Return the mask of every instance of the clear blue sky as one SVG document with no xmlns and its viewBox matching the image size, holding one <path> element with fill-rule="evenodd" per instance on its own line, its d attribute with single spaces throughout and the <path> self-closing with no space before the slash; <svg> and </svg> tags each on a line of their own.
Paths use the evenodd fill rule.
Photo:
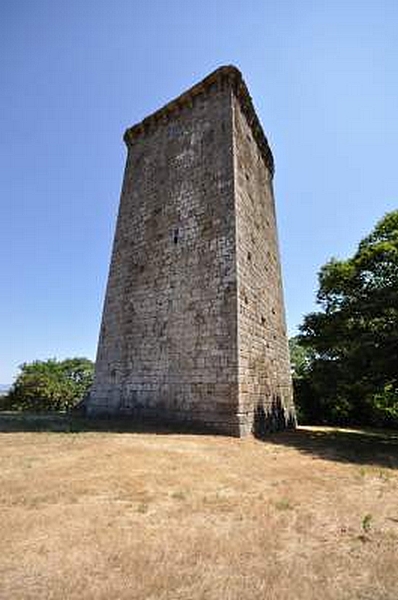
<svg viewBox="0 0 398 600">
<path fill-rule="evenodd" d="M 398 1 L 394 0 L 145 0 L 2 0 L 0 7 L 0 223 L 0 383 L 12 382 L 20 363 L 37 359 L 83 355 L 94 358 L 125 158 L 122 135 L 126 127 L 137 122 L 220 65 L 234 63 L 242 70 L 277 161 L 275 183 L 289 331 L 294 333 L 304 314 L 313 310 L 318 268 L 332 256 L 346 257 L 383 214 L 398 207 Z"/>
</svg>

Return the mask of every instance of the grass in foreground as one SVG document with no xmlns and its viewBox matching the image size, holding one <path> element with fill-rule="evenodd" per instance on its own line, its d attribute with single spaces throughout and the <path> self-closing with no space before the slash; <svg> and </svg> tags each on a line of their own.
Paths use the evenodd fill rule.
<svg viewBox="0 0 398 600">
<path fill-rule="evenodd" d="M 84 421 L 46 421 L 8 418 L 0 418 L 0 513 L 0 599 L 129 599 L 171 600 L 206 599 L 329 600 L 396 600 L 398 596 L 398 435 L 319 428 L 301 428 L 295 433 L 277 434 L 265 442 L 217 437 L 140 432 L 88 431 Z"/>
</svg>

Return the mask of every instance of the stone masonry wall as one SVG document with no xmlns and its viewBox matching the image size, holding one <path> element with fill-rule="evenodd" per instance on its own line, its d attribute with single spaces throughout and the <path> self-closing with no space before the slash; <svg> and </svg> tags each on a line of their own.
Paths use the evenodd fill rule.
<svg viewBox="0 0 398 600">
<path fill-rule="evenodd" d="M 263 436 L 267 431 L 281 429 L 294 423 L 289 354 L 286 331 L 275 209 L 272 184 L 273 168 L 271 157 L 265 157 L 255 140 L 246 116 L 242 111 L 240 102 L 234 95 L 233 104 L 236 228 L 237 232 L 238 322 L 239 374 L 239 414 L 242 435 L 251 431 Z"/>
<path fill-rule="evenodd" d="M 204 93 L 196 96 L 190 107 L 184 107 L 170 118 L 129 142 L 129 146 L 97 356 L 95 379 L 89 404 L 89 413 L 130 413 L 135 416 L 156 418 L 163 421 L 191 421 L 224 433 L 238 434 L 237 410 L 238 398 L 237 368 L 235 230 L 233 182 L 231 95 L 229 87 L 220 80 Z"/>
<path fill-rule="evenodd" d="M 163 422 L 188 423 L 198 428 L 233 435 L 245 435 L 252 432 L 258 435 L 295 424 L 272 183 L 273 158 L 240 72 L 234 67 L 221 67 L 201 82 L 127 132 L 125 136 L 128 152 L 98 348 L 94 383 L 87 406 L 89 414 L 126 414 L 131 418 L 154 419 Z"/>
</svg>

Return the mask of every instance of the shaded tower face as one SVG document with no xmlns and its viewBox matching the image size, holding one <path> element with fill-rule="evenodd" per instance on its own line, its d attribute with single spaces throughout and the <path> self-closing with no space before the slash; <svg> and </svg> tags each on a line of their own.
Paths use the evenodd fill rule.
<svg viewBox="0 0 398 600">
<path fill-rule="evenodd" d="M 189 424 L 199 429 L 234 435 L 259 434 L 294 425 L 289 358 L 285 324 L 272 183 L 273 159 L 240 73 L 235 67 L 222 67 L 172 102 L 126 132 L 125 137 L 128 153 L 100 334 L 94 382 L 88 405 L 89 414 L 124 414 L 131 419 L 154 419 L 161 422 Z"/>
</svg>

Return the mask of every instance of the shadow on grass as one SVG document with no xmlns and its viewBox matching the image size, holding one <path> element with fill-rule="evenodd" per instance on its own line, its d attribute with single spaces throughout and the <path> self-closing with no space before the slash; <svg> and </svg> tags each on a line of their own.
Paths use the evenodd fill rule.
<svg viewBox="0 0 398 600">
<path fill-rule="evenodd" d="M 34 432 L 75 433 L 94 432 L 127 433 L 179 434 L 214 434 L 210 431 L 200 431 L 191 424 L 164 424 L 157 421 L 143 421 L 135 419 L 110 417 L 91 418 L 71 413 L 38 413 L 0 412 L 0 433 Z"/>
<path fill-rule="evenodd" d="M 289 446 L 307 454 L 328 460 L 366 465 L 370 465 L 398 469 L 398 431 L 355 429 L 343 429 L 324 427 L 300 427 L 295 430 L 273 434 L 267 437 L 265 441 L 281 446 Z"/>
</svg>

